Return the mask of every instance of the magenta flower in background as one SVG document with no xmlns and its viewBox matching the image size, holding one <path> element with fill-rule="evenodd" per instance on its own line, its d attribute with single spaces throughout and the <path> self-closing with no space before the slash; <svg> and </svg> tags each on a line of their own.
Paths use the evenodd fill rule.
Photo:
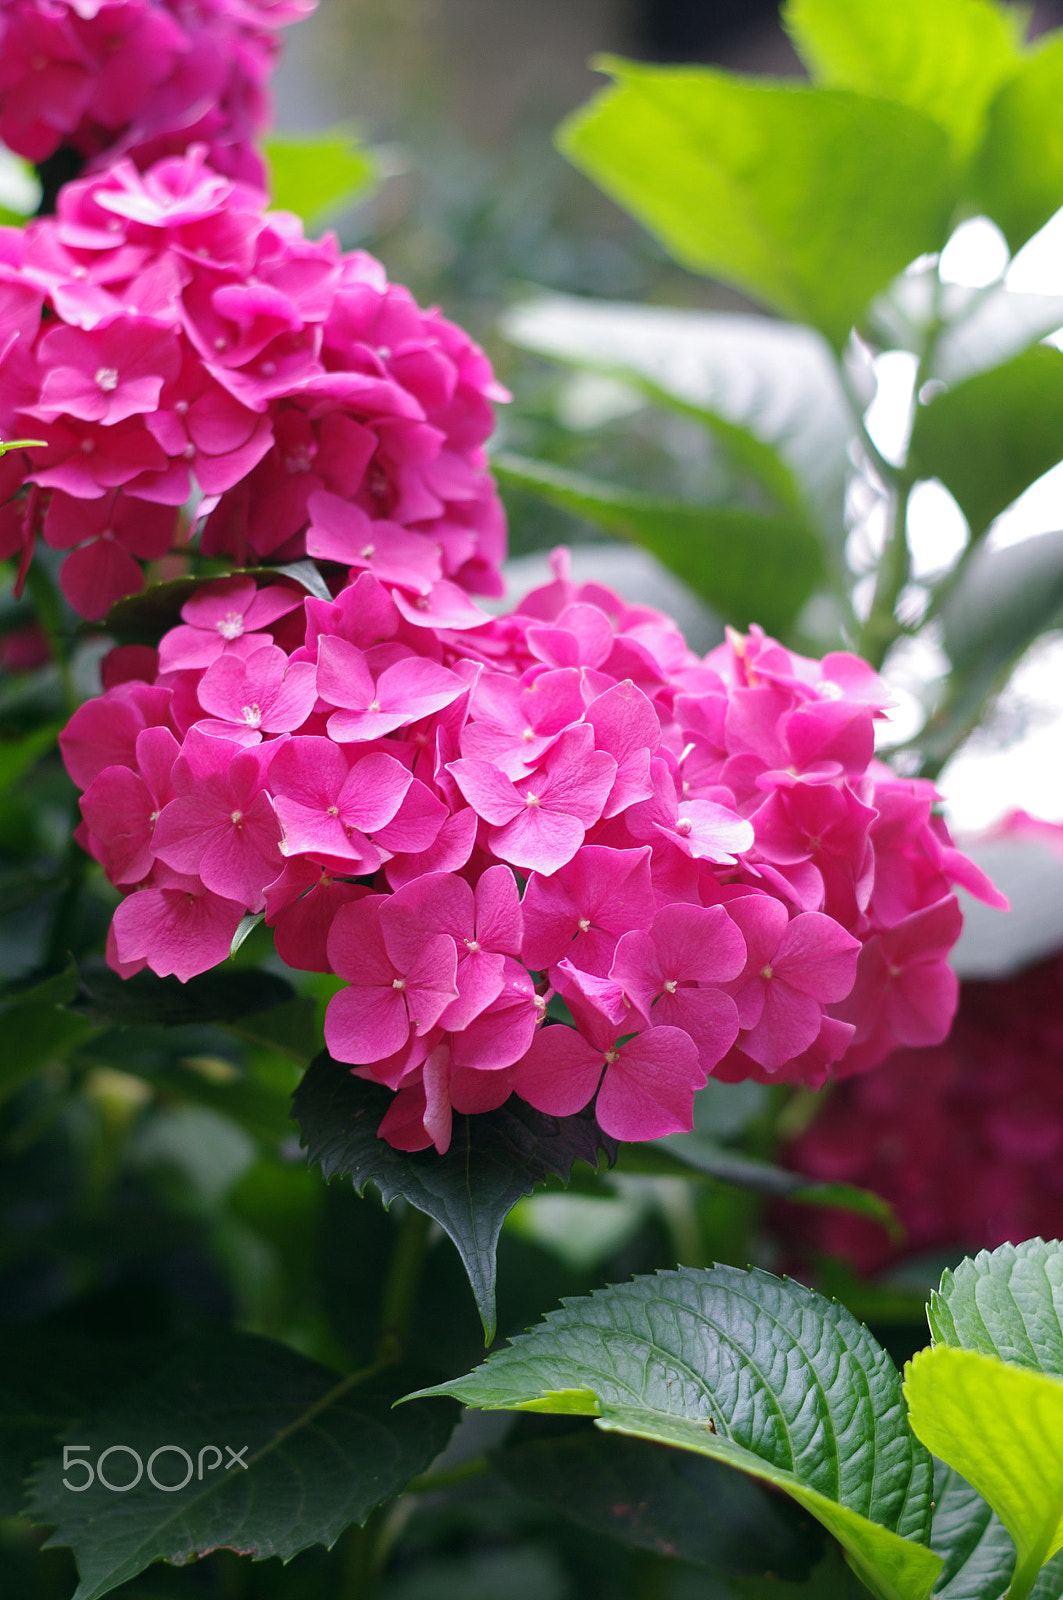
<svg viewBox="0 0 1063 1600">
<path fill-rule="evenodd" d="M 506 398 L 477 346 L 435 311 L 425 312 L 362 251 L 342 255 L 333 236 L 308 241 L 294 216 L 266 211 L 262 188 L 211 169 L 206 145 L 140 170 L 128 160 L 63 186 L 54 217 L 38 218 L 24 230 L 0 229 L 0 435 L 39 438 L 44 444 L 6 460 L 0 480 L 0 553 L 30 552 L 38 531 L 52 547 L 71 550 L 60 579 L 75 610 L 95 620 L 144 581 L 138 562 L 158 559 L 197 532 L 204 554 L 231 556 L 239 564 L 313 557 L 372 574 L 391 589 L 397 611 L 418 627 L 470 628 L 481 620 L 465 592 L 499 594 L 506 527 L 482 449 L 493 425 L 493 402 Z"/>
<path fill-rule="evenodd" d="M 806 1132 L 783 1152 L 786 1163 L 820 1181 L 854 1183 L 881 1195 L 890 1202 L 905 1230 L 904 1240 L 891 1240 L 886 1231 L 856 1216 L 826 1212 L 776 1213 L 775 1224 L 803 1268 L 821 1251 L 840 1257 L 865 1273 L 875 1272 L 903 1257 L 947 1253 L 950 1258 L 1030 1237 L 1059 1238 L 1063 1227 L 1063 963 L 1058 954 L 1010 978 L 962 982 L 958 1010 L 947 1040 L 929 1047 L 899 1049 L 874 1070 L 838 1085 Z"/>
<path fill-rule="evenodd" d="M 6 0 L 0 14 L 0 141 L 30 162 L 42 163 L 62 145 L 98 166 L 128 154 L 142 167 L 166 154 L 180 154 L 194 141 L 205 143 L 216 170 L 261 183 L 264 163 L 253 143 L 267 128 L 271 109 L 267 86 L 278 50 L 277 30 L 311 13 L 316 0 L 78 0 Z"/>
</svg>

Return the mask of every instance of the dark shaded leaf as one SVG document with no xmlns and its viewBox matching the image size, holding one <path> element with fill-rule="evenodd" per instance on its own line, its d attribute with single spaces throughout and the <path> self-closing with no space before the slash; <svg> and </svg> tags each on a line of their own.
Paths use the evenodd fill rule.
<svg viewBox="0 0 1063 1600">
<path fill-rule="evenodd" d="M 275 1554 L 285 1561 L 314 1543 L 331 1547 L 345 1528 L 397 1494 L 441 1451 L 456 1418 L 423 1404 L 408 1416 L 391 1408 L 410 1376 L 404 1369 L 339 1375 L 275 1342 L 234 1333 L 197 1344 L 64 1440 L 95 1468 L 101 1453 L 114 1445 L 129 1446 L 104 1463 L 110 1480 L 125 1485 L 136 1476 L 135 1450 L 144 1464 L 144 1476 L 124 1494 L 94 1483 L 82 1493 L 64 1487 L 63 1478 L 77 1484 L 88 1478 L 85 1470 L 64 1469 L 60 1455 L 44 1461 L 36 1474 L 32 1503 L 34 1519 L 57 1527 L 49 1543 L 73 1548 L 81 1578 L 74 1600 L 95 1600 L 161 1558 L 180 1565 L 217 1548 L 233 1548 L 258 1560 Z M 149 1480 L 147 1465 L 153 1451 L 169 1447 L 153 1466 L 158 1482 L 176 1486 L 194 1464 L 187 1487 L 158 1489 Z M 225 1449 L 246 1450 L 247 1470 L 228 1461 Z"/>
<path fill-rule="evenodd" d="M 0 1337 L 0 1518 L 18 1515 L 23 1508 L 24 1482 L 34 1462 L 55 1449 L 58 1435 L 159 1365 L 172 1354 L 171 1347 L 137 1340 L 110 1341 L 34 1328 L 6 1330 Z"/>
<path fill-rule="evenodd" d="M 292 986 L 284 978 L 259 969 L 218 968 L 192 978 L 185 984 L 172 977 L 160 978 L 147 969 L 125 980 L 102 965 L 86 966 L 82 971 L 82 992 L 78 1008 L 95 1019 L 126 1025 L 149 1024 L 169 1025 L 213 1023 L 232 1023 L 286 1004 L 296 997 Z"/>
<path fill-rule="evenodd" d="M 814 1521 L 790 1503 L 723 1465 L 687 1452 L 666 1450 L 643 1440 L 618 1436 L 608 1439 L 596 1430 L 581 1428 L 578 1432 L 513 1444 L 492 1452 L 492 1466 L 512 1488 L 599 1533 L 606 1533 L 629 1544 L 728 1574 L 771 1572 L 791 1581 L 805 1578 L 821 1555 L 823 1539 Z"/>
<path fill-rule="evenodd" d="M 785 633 L 824 573 L 823 549 L 815 533 L 797 517 L 774 517 L 743 509 L 661 501 L 548 464 L 502 452 L 491 462 L 499 479 L 541 495 L 548 502 L 644 546 L 729 621 L 743 628 L 758 620 L 770 633 Z"/>
<path fill-rule="evenodd" d="M 311 1162 L 319 1163 L 326 1178 L 349 1176 L 359 1194 L 372 1181 L 387 1205 L 400 1197 L 438 1222 L 457 1247 L 468 1275 L 488 1343 L 495 1330 L 496 1251 L 502 1223 L 517 1201 L 548 1177 L 566 1180 L 576 1159 L 598 1167 L 600 1150 L 612 1161 L 617 1147 L 587 1113 L 565 1118 L 548 1117 L 513 1096 L 497 1111 L 469 1117 L 455 1116 L 452 1143 L 444 1156 L 432 1149 L 411 1153 L 398 1150 L 377 1136 L 377 1129 L 394 1096 L 386 1088 L 355 1077 L 323 1052 L 312 1064 L 296 1091 L 292 1108 Z"/>
<path fill-rule="evenodd" d="M 280 566 L 265 565 L 248 568 L 224 569 L 203 575 L 182 577 L 151 585 L 142 592 L 125 597 L 112 606 L 103 623 L 104 629 L 121 643 L 138 643 L 156 645 L 164 633 L 181 623 L 181 607 L 201 589 L 220 578 L 234 576 L 251 576 L 263 585 L 283 576 L 319 598 L 332 598 L 315 566 L 307 560 Z"/>
</svg>

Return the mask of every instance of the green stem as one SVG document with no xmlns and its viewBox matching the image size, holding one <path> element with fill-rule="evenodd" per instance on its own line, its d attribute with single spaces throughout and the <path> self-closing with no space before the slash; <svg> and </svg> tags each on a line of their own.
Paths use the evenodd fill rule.
<svg viewBox="0 0 1063 1600">
<path fill-rule="evenodd" d="M 424 1473 L 411 1480 L 407 1485 L 404 1493 L 408 1495 L 426 1494 L 442 1490 L 486 1474 L 492 1469 L 486 1454 L 479 1454 L 465 1461 L 435 1473 Z"/>
<path fill-rule="evenodd" d="M 26 577 L 26 586 L 32 598 L 37 620 L 48 642 L 59 675 L 68 714 L 72 715 L 79 705 L 79 699 L 70 667 L 67 651 L 68 636 L 59 592 L 51 576 L 41 562 L 35 559 L 30 565 Z"/>
<path fill-rule="evenodd" d="M 912 485 L 907 477 L 894 472 L 893 501 L 887 538 L 876 576 L 872 604 L 860 638 L 860 652 L 877 670 L 881 665 L 889 648 L 903 630 L 895 616 L 897 601 L 910 575 L 910 555 L 907 542 L 906 526 L 908 502 Z"/>
<path fill-rule="evenodd" d="M 70 827 L 71 831 L 64 855 L 62 874 L 63 886 L 53 912 L 44 961 L 45 970 L 62 967 L 70 954 L 70 933 L 72 920 L 80 897 L 90 858 L 73 836 L 73 830 L 81 821 L 80 809 L 75 796 Z"/>
<path fill-rule="evenodd" d="M 376 1586 L 382 1564 L 378 1557 L 379 1536 L 385 1517 L 384 1509 L 379 1507 L 369 1515 L 364 1525 L 352 1525 L 343 1536 L 341 1555 L 342 1571 L 337 1590 L 337 1600 L 368 1600 Z"/>
<path fill-rule="evenodd" d="M 378 1335 L 378 1351 L 398 1355 L 405 1344 L 413 1314 L 431 1219 L 412 1205 L 408 1205 L 402 1221 L 382 1296 Z"/>
<path fill-rule="evenodd" d="M 1007 1591 L 1006 1600 L 1026 1600 L 1031 1591 L 1041 1569 L 1045 1552 L 1043 1550 L 1039 1553 L 1035 1551 L 1030 1553 L 1024 1562 L 1017 1564 L 1011 1583 Z"/>
</svg>

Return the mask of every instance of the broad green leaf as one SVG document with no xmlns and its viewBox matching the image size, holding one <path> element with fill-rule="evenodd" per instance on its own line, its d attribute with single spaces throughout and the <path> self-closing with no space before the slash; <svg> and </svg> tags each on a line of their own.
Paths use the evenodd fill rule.
<svg viewBox="0 0 1063 1600">
<path fill-rule="evenodd" d="M 565 154 L 654 233 L 684 266 L 722 279 L 793 319 L 814 325 L 840 350 L 872 298 L 911 260 L 943 245 L 956 196 L 948 136 L 934 121 L 907 107 L 847 91 L 749 79 L 706 68 L 654 68 L 606 57 L 600 63 L 618 82 L 563 125 L 558 139 Z"/>
<path fill-rule="evenodd" d="M 953 666 L 946 703 L 934 714 L 918 741 L 920 750 L 934 764 L 946 759 L 981 715 L 986 696 L 1001 687 L 1008 670 L 1040 633 L 1063 620 L 1063 530 L 1031 538 L 999 551 L 980 547 L 941 609 L 945 646 Z"/>
<path fill-rule="evenodd" d="M 229 1547 L 258 1559 L 276 1555 L 285 1561 L 313 1544 L 332 1546 L 344 1529 L 399 1493 L 442 1450 L 455 1419 L 421 1404 L 413 1415 L 391 1409 L 404 1383 L 404 1369 L 342 1376 L 276 1343 L 247 1335 L 221 1335 L 194 1346 L 121 1398 L 115 1406 L 67 1433 L 62 1443 L 95 1470 L 105 1449 L 124 1445 L 102 1464 L 107 1480 L 127 1486 L 137 1475 L 136 1451 L 144 1474 L 128 1492 L 113 1492 L 95 1481 L 81 1493 L 63 1484 L 87 1482 L 88 1473 L 51 1456 L 37 1471 L 32 1503 L 33 1520 L 56 1525 L 49 1543 L 73 1548 L 81 1579 L 74 1600 L 95 1600 L 160 1559 L 182 1565 L 214 1549 Z M 244 1454 L 246 1466 L 229 1462 L 226 1449 Z M 147 1463 L 161 1449 L 152 1469 L 161 1489 L 151 1483 Z"/>
<path fill-rule="evenodd" d="M 1055 1377 L 1063 1377 L 1063 1243 L 1032 1238 L 1016 1246 L 1009 1243 L 964 1260 L 956 1269 L 943 1272 L 940 1289 L 932 1294 L 927 1310 L 934 1343 L 975 1351 Z"/>
<path fill-rule="evenodd" d="M 912 1428 L 928 1449 L 958 1471 L 988 1502 L 1015 1540 L 1017 1561 L 1009 1593 L 1013 1600 L 1026 1596 L 1040 1567 L 1063 1547 L 1063 1381 L 977 1352 L 938 1345 L 919 1352 L 905 1368 L 905 1390 Z"/>
<path fill-rule="evenodd" d="M 898 1375 L 884 1351 L 846 1309 L 793 1282 L 760 1271 L 718 1266 L 663 1273 L 571 1300 L 468 1375 L 420 1394 L 450 1394 L 470 1406 L 582 1413 L 597 1416 L 599 1427 L 708 1455 L 786 1491 L 839 1539 L 860 1578 L 880 1600 L 910 1600 L 928 1596 L 941 1562 L 929 1551 L 931 1465 L 906 1424 Z"/>
<path fill-rule="evenodd" d="M 1020 66 L 1025 15 L 986 0 L 894 0 L 886 7 L 877 0 L 788 0 L 783 19 L 797 48 L 817 79 L 829 85 L 895 100 L 939 122 L 951 136 L 959 154 L 967 155 L 982 138 L 987 104 L 1003 82 Z"/>
<path fill-rule="evenodd" d="M 283 1005 L 295 998 L 293 988 L 284 978 L 262 970 L 225 967 L 206 972 L 183 984 L 174 978 L 161 978 L 146 970 L 124 980 L 102 965 L 87 967 L 82 974 L 83 995 L 79 1005 L 92 1018 L 126 1025 L 147 1024 L 175 1025 L 213 1023 L 233 1023 Z"/>
<path fill-rule="evenodd" d="M 491 1453 L 492 1468 L 518 1493 L 541 1502 L 593 1531 L 726 1574 L 773 1573 L 792 1582 L 804 1578 L 819 1559 L 824 1541 L 815 1523 L 782 1497 L 768 1493 L 759 1483 L 702 1456 L 683 1451 L 665 1450 L 645 1441 L 621 1436 L 609 1438 L 583 1425 L 575 1432 L 509 1443 Z"/>
<path fill-rule="evenodd" d="M 817 536 L 797 517 L 774 517 L 739 508 L 703 506 L 663 501 L 548 464 L 501 452 L 491 462 L 498 479 L 538 493 L 550 503 L 644 546 L 733 624 L 744 627 L 757 620 L 771 633 L 785 633 L 823 575 L 823 552 Z"/>
<path fill-rule="evenodd" d="M 101 1340 L 79 1332 L 66 1334 L 38 1328 L 10 1328 L 0 1336 L 0 1518 L 18 1515 L 23 1508 L 25 1480 L 35 1462 L 56 1449 L 57 1437 L 88 1412 L 109 1401 L 164 1361 L 172 1353 L 170 1347 L 139 1340 Z"/>
<path fill-rule="evenodd" d="M 935 1473 L 935 1507 L 931 1545 L 946 1562 L 934 1592 L 935 1600 L 1003 1600 L 1015 1565 L 1015 1545 L 1003 1524 L 978 1493 L 958 1474 L 938 1461 Z M 1044 1566 L 1031 1591 L 1031 1600 L 1060 1600 L 1063 1595 L 1063 1551 Z"/>
<path fill-rule="evenodd" d="M 976 204 L 1000 226 L 1013 252 L 1042 227 L 1063 203 L 1063 123 L 1058 112 L 1063 91 L 1063 35 L 1057 30 L 1031 52 L 1017 73 L 1002 88 L 989 108 L 986 136 L 974 170 Z"/>
<path fill-rule="evenodd" d="M 907 349 L 923 358 L 925 378 L 953 385 L 1009 361 L 1063 325 L 1063 297 L 1012 292 L 999 283 L 980 289 L 939 282 L 936 266 L 924 270 L 904 274 L 872 305 L 866 329 L 872 339 L 886 349 Z"/>
<path fill-rule="evenodd" d="M 563 1118 L 545 1116 L 513 1096 L 496 1111 L 469 1117 L 455 1116 L 451 1146 L 442 1157 L 433 1149 L 411 1153 L 398 1150 L 377 1135 L 377 1129 L 394 1096 L 385 1087 L 355 1077 L 323 1052 L 312 1064 L 295 1093 L 292 1113 L 299 1124 L 310 1162 L 319 1163 L 326 1179 L 348 1176 L 360 1195 L 371 1181 L 380 1192 L 386 1207 L 400 1197 L 438 1222 L 457 1247 L 470 1281 L 488 1344 L 495 1333 L 496 1251 L 502 1224 L 516 1202 L 549 1176 L 566 1180 L 577 1158 L 597 1169 L 600 1150 L 612 1161 L 617 1147 L 587 1114 Z"/>
<path fill-rule="evenodd" d="M 264 142 L 271 177 L 271 203 L 275 208 L 295 212 L 309 226 L 365 197 L 377 181 L 376 166 L 370 155 L 358 143 L 349 130 L 341 127 L 308 136 L 285 134 L 273 135 Z"/>
<path fill-rule="evenodd" d="M 975 538 L 1033 482 L 1063 458 L 1063 353 L 1050 346 L 1038 346 L 999 366 L 968 379 L 917 408 L 908 459 L 910 470 L 922 478 L 939 478 L 957 499 Z"/>
<path fill-rule="evenodd" d="M 553 294 L 517 305 L 501 319 L 504 336 L 521 347 L 628 382 L 651 398 L 704 422 L 728 447 L 736 460 L 755 474 L 782 505 L 800 509 L 827 535 L 837 539 L 842 528 L 845 485 L 849 468 L 847 448 L 856 425 L 831 351 L 816 330 L 763 317 L 597 301 Z"/>
</svg>

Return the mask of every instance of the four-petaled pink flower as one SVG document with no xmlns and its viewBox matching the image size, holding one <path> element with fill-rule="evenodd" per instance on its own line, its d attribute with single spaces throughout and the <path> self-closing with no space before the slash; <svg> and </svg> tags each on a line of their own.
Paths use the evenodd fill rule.
<svg viewBox="0 0 1063 1600">
<path fill-rule="evenodd" d="M 379 1061 L 400 1051 L 412 1035 L 423 1036 L 434 1026 L 448 1005 L 459 997 L 455 981 L 458 954 L 453 939 L 445 935 L 431 935 L 410 951 L 402 940 L 387 941 L 381 915 L 381 899 L 373 897 L 340 907 L 328 938 L 328 955 L 334 971 L 352 986 L 332 997 L 324 1020 L 326 1043 L 336 1059 L 361 1065 Z"/>
</svg>

